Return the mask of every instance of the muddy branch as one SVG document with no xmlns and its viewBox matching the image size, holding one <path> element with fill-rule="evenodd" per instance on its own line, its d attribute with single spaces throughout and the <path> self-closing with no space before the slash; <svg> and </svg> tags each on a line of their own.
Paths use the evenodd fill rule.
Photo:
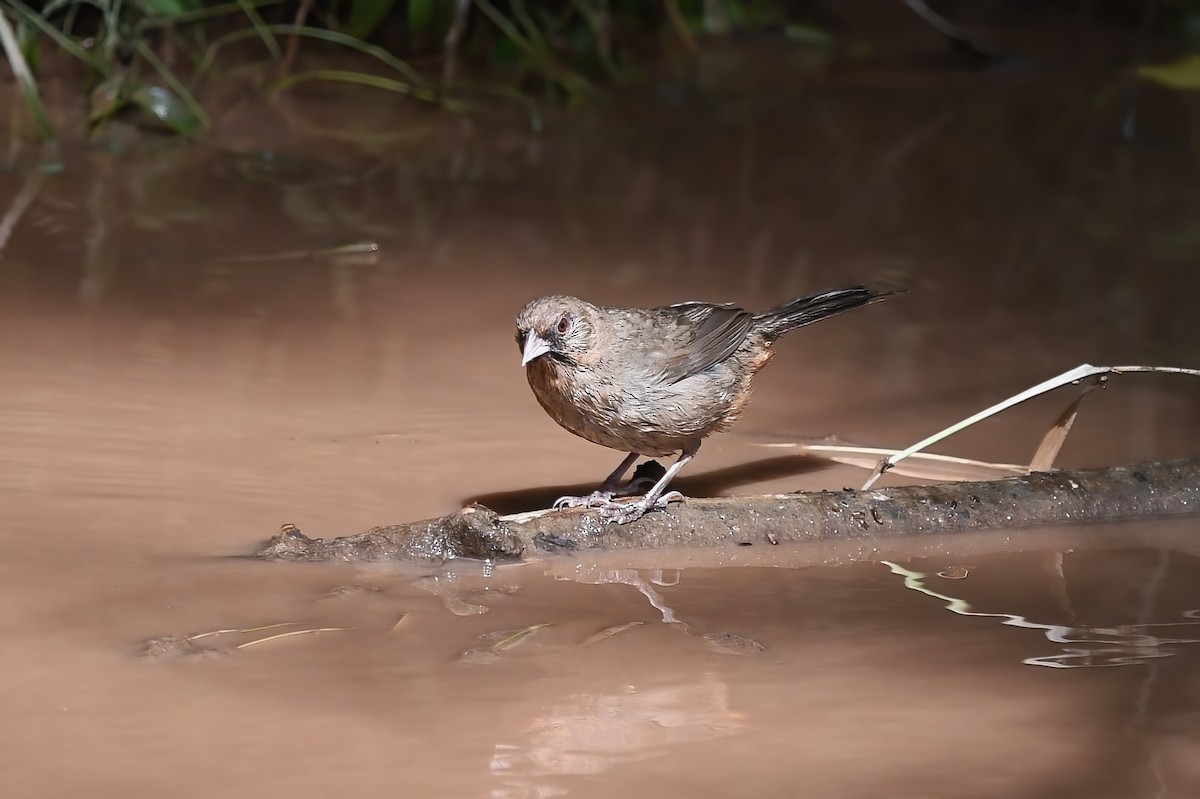
<svg viewBox="0 0 1200 799">
<path fill-rule="evenodd" d="M 373 528 L 363 534 L 329 539 L 311 538 L 288 524 L 256 554 L 267 559 L 314 561 L 444 560 L 461 557 L 500 560 L 586 550 L 620 550 L 671 547 L 713 547 L 765 542 L 898 538 L 967 530 L 1015 528 L 1200 513 L 1200 457 L 1091 470 L 1059 470 L 991 481 L 740 497 L 687 500 L 623 526 L 604 524 L 596 513 L 584 510 L 540 511 L 503 517 L 478 504 L 439 518 Z"/>
</svg>

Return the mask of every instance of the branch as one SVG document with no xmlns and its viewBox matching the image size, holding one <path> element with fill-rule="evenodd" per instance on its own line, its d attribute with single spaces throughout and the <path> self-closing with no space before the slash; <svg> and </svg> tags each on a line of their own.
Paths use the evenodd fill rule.
<svg viewBox="0 0 1200 799">
<path fill-rule="evenodd" d="M 1058 470 L 989 481 L 727 498 L 689 499 L 627 525 L 605 525 L 595 512 L 585 510 L 539 511 L 503 517 L 480 505 L 473 505 L 439 518 L 373 528 L 359 535 L 329 539 L 309 538 L 293 525 L 286 525 L 256 555 L 265 559 L 315 561 L 443 560 L 462 557 L 500 561 L 585 550 L 603 551 L 679 547 L 719 547 L 766 540 L 771 543 L 855 539 L 876 540 L 957 531 L 1012 528 L 1200 513 L 1200 457 L 1089 470 Z"/>
</svg>

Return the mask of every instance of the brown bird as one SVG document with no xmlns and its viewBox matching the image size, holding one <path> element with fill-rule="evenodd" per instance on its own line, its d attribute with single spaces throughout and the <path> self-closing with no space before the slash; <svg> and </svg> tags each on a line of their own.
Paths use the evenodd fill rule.
<svg viewBox="0 0 1200 799">
<path fill-rule="evenodd" d="M 774 342 L 789 331 L 882 299 L 900 292 L 877 292 L 861 286 L 823 292 L 756 314 L 731 305 L 691 302 L 651 309 L 601 307 L 573 297 L 547 296 L 528 303 L 518 315 L 516 339 L 532 390 L 545 411 L 562 427 L 592 442 L 629 453 L 598 490 L 586 497 L 560 497 L 554 507 L 597 507 L 608 522 L 626 523 L 683 496 L 674 491 L 664 495 L 667 485 L 696 454 L 704 437 L 728 429 L 739 417 L 749 401 L 751 378 L 772 358 Z M 621 480 L 640 455 L 654 457 L 680 452 L 679 458 L 639 501 L 620 503 L 614 498 L 635 493 L 633 486 L 621 486 Z"/>
</svg>

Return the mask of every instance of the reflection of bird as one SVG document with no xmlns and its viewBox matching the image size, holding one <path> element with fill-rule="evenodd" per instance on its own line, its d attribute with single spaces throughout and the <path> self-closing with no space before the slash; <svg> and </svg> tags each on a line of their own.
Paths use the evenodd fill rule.
<svg viewBox="0 0 1200 799">
<path fill-rule="evenodd" d="M 646 310 L 600 307 L 572 297 L 552 296 L 533 300 L 517 315 L 517 337 L 531 389 L 546 412 L 564 428 L 595 443 L 630 453 L 598 490 L 587 497 L 562 497 L 554 506 L 597 506 L 606 520 L 625 524 L 680 496 L 677 491 L 662 495 L 670 480 L 693 458 L 705 436 L 730 428 L 749 401 L 751 378 L 770 360 L 774 341 L 789 331 L 895 294 L 854 287 L 823 292 L 756 315 L 734 306 L 693 302 Z M 664 456 L 680 450 L 681 456 L 639 502 L 617 503 L 613 497 L 631 494 L 629 485 L 621 489 L 621 479 L 639 456 Z"/>
</svg>

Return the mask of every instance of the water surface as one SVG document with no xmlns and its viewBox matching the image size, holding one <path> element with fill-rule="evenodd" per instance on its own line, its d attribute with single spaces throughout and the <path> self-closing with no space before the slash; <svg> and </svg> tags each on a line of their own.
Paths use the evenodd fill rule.
<svg viewBox="0 0 1200 799">
<path fill-rule="evenodd" d="M 516 511 L 595 484 L 621 457 L 558 430 L 529 394 L 512 341 L 512 316 L 531 297 L 562 291 L 605 303 L 649 305 L 690 299 L 731 300 L 755 309 L 835 285 L 885 279 L 909 285 L 910 295 L 785 338 L 739 427 L 708 442 L 677 486 L 691 496 L 843 487 L 864 478 L 848 466 L 820 470 L 776 445 L 832 434 L 859 443 L 898 447 L 1079 362 L 1198 365 L 1194 220 L 1200 198 L 1180 97 L 1144 87 L 1138 138 L 1121 139 L 1120 71 L 1093 59 L 1007 74 L 966 73 L 911 58 L 918 44 L 897 40 L 896 53 L 860 62 L 774 67 L 783 85 L 733 93 L 718 51 L 699 83 L 626 90 L 595 111 L 555 115 L 545 135 L 511 123 L 492 134 L 451 121 L 423 140 L 363 153 L 238 117 L 223 121 L 225 153 L 164 142 L 77 154 L 68 171 L 41 184 L 0 261 L 0 591 L 5 609 L 0 784 L 9 796 L 491 796 L 1159 797 L 1200 795 L 1197 681 L 1200 598 L 1195 519 L 1006 534 L 845 549 L 657 555 L 642 563 L 571 560 L 496 568 L 460 562 L 429 569 L 266 564 L 236 559 L 288 521 L 318 536 L 443 514 L 474 498 Z M 1188 381 L 1128 376 L 1090 397 L 1061 458 L 1065 466 L 1094 466 L 1196 453 L 1200 402 Z M 945 444 L 942 452 L 1002 461 L 1026 460 L 1072 394 L 1044 398 Z M 0 175 L 0 197 L 15 198 L 25 177 Z"/>
</svg>

